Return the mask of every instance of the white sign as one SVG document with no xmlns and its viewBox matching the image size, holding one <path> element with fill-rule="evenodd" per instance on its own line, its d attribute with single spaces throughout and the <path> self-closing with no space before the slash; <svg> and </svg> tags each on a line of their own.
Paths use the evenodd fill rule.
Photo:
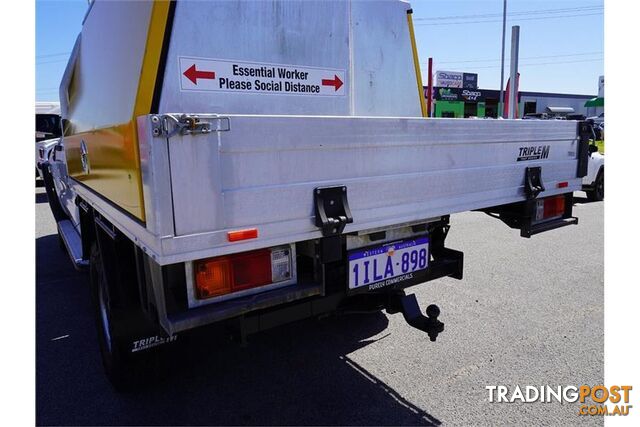
<svg viewBox="0 0 640 427">
<path fill-rule="evenodd" d="M 344 84 L 345 78 L 345 70 L 304 66 L 248 62 L 228 60 L 185 57 L 179 57 L 180 77 L 180 86 L 182 91 L 200 91 L 290 95 L 323 96 L 342 96 L 347 93 Z"/>
<path fill-rule="evenodd" d="M 463 72 L 437 71 L 436 74 L 436 86 L 440 87 L 461 88 L 463 87 Z"/>
<path fill-rule="evenodd" d="M 600 98 L 604 98 L 604 76 L 599 76 L 598 83 L 598 97 Z"/>
</svg>

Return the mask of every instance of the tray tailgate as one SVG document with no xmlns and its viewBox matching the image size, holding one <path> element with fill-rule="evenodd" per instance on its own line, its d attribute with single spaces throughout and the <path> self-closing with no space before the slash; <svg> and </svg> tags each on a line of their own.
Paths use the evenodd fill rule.
<svg viewBox="0 0 640 427">
<path fill-rule="evenodd" d="M 543 121 L 286 116 L 236 116 L 230 115 L 230 130 L 203 135 L 173 136 L 169 142 L 173 204 L 176 236 L 256 226 L 271 234 L 316 232 L 313 215 L 313 189 L 318 186 L 346 185 L 354 223 L 347 226 L 345 232 L 387 225 L 523 200 L 524 169 L 528 166 L 542 166 L 542 177 L 547 189 L 541 196 L 580 189 L 580 179 L 576 177 L 578 142 L 575 121 Z M 570 186 L 558 191 L 555 183 L 568 180 Z"/>
</svg>

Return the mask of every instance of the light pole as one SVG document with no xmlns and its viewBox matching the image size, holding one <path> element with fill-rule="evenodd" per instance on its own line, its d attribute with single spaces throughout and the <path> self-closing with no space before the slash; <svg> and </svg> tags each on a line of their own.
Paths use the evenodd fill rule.
<svg viewBox="0 0 640 427">
<path fill-rule="evenodd" d="M 507 0 L 504 0 L 503 5 L 503 15 L 502 38 L 501 68 L 500 91 L 498 109 L 498 117 L 503 117 L 504 99 L 504 72 L 505 48 L 506 26 L 506 18 L 507 4 Z"/>
</svg>

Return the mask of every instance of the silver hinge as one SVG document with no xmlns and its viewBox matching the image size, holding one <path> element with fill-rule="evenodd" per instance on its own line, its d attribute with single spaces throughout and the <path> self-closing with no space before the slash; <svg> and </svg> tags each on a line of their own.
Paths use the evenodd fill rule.
<svg viewBox="0 0 640 427">
<path fill-rule="evenodd" d="M 151 117 L 152 127 L 152 132 L 154 137 L 164 137 L 169 138 L 178 134 L 183 135 L 207 134 L 212 132 L 229 131 L 230 129 L 229 117 L 210 117 L 202 119 L 196 115 L 181 114 L 179 117 L 169 114 L 163 115 L 155 115 Z"/>
</svg>

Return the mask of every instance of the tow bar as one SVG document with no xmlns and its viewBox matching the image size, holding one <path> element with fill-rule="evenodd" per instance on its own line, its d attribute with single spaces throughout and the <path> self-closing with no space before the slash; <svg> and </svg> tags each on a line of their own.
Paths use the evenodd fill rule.
<svg viewBox="0 0 640 427">
<path fill-rule="evenodd" d="M 437 319 L 440 314 L 440 310 L 438 306 L 434 304 L 429 305 L 426 310 L 426 317 L 422 314 L 416 298 L 414 294 L 406 295 L 401 291 L 390 297 L 387 308 L 387 313 L 392 314 L 402 312 L 405 320 L 409 325 L 415 328 L 427 333 L 431 341 L 435 343 L 438 334 L 444 331 L 444 324 Z"/>
</svg>

